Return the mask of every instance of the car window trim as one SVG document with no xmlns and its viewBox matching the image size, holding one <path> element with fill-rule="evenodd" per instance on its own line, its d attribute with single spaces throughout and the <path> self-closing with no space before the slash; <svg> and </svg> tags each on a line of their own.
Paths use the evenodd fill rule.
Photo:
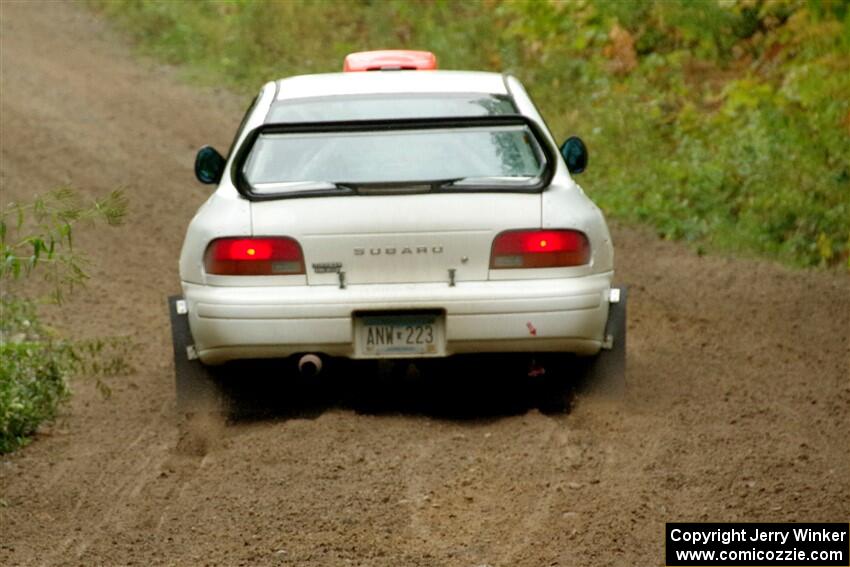
<svg viewBox="0 0 850 567">
<path fill-rule="evenodd" d="M 474 127 L 525 126 L 529 128 L 545 158 L 544 168 L 537 183 L 521 187 L 465 186 L 440 189 L 440 193 L 478 193 L 482 192 L 505 193 L 539 193 L 549 186 L 554 175 L 557 153 L 537 123 L 525 116 L 519 114 L 486 116 L 441 118 L 389 119 L 321 122 L 271 123 L 263 124 L 250 131 L 236 153 L 231 173 L 233 185 L 243 197 L 251 201 L 259 201 L 309 197 L 350 196 L 353 192 L 334 189 L 300 191 L 280 193 L 256 193 L 243 172 L 245 163 L 257 139 L 264 134 L 280 134 L 338 132 L 365 132 L 372 131 L 436 129 Z M 403 185 L 410 181 L 380 182 L 388 186 L 394 184 Z"/>
</svg>

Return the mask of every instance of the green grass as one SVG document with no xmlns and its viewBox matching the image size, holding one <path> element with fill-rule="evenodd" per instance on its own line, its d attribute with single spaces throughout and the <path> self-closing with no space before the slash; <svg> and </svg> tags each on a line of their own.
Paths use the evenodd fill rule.
<svg viewBox="0 0 850 567">
<path fill-rule="evenodd" d="M 558 138 L 577 133 L 585 139 L 591 151 L 590 169 L 578 180 L 611 217 L 653 226 L 661 237 L 689 241 L 699 248 L 759 255 L 799 266 L 850 266 L 850 6 L 847 1 L 750 0 L 734 3 L 712 0 L 640 2 L 565 2 L 486 0 L 480 2 L 368 0 L 353 1 L 173 2 L 138 0 L 93 0 L 93 5 L 129 32 L 147 53 L 184 66 L 196 81 L 227 86 L 252 97 L 263 82 L 288 75 L 339 70 L 344 55 L 350 51 L 393 47 L 429 49 L 437 53 L 442 68 L 499 70 L 514 73 L 525 83 Z"/>
</svg>

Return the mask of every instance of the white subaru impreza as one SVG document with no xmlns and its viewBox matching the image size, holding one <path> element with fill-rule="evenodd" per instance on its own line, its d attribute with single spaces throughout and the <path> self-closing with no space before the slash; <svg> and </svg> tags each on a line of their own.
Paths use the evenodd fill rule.
<svg viewBox="0 0 850 567">
<path fill-rule="evenodd" d="M 342 72 L 292 77 L 265 84 L 246 113 L 227 158 L 208 146 L 199 151 L 194 168 L 199 181 L 218 186 L 188 226 L 179 264 L 183 296 L 170 298 L 179 401 L 186 404 L 209 379 L 209 367 L 237 360 L 264 358 L 289 360 L 303 373 L 318 373 L 328 359 L 422 359 L 473 353 L 515 353 L 530 359 L 560 353 L 590 357 L 582 367 L 624 374 L 625 292 L 613 286 L 613 247 L 603 214 L 571 178 L 585 169 L 588 152 L 580 139 L 572 137 L 559 148 L 523 86 L 512 76 L 495 73 L 436 70 L 436 58 L 429 52 L 384 51 L 350 54 Z"/>
</svg>

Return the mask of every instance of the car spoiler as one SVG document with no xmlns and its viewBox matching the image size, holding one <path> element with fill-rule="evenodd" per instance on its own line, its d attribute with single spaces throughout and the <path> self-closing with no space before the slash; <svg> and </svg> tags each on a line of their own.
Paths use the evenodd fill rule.
<svg viewBox="0 0 850 567">
<path fill-rule="evenodd" d="M 343 189 L 335 188 L 274 193 L 256 192 L 244 175 L 244 165 L 257 139 L 264 134 L 320 133 L 325 132 L 356 132 L 434 129 L 498 126 L 527 126 L 534 136 L 546 159 L 544 170 L 535 184 L 508 188 L 489 185 L 469 185 L 441 188 L 438 192 L 492 192 L 496 190 L 503 192 L 539 192 L 548 187 L 554 175 L 558 154 L 541 130 L 540 126 L 526 116 L 516 114 L 491 116 L 439 118 L 394 119 L 292 123 L 270 123 L 261 125 L 250 131 L 235 154 L 231 168 L 231 179 L 238 192 L 249 201 L 259 201 L 292 198 L 338 196 L 358 194 L 357 189 L 350 187 Z M 361 184 L 370 188 L 429 184 L 434 181 L 401 181 Z"/>
</svg>

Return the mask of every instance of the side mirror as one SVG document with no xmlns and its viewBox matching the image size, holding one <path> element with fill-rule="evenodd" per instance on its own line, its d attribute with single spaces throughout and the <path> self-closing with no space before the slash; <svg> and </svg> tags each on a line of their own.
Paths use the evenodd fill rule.
<svg viewBox="0 0 850 567">
<path fill-rule="evenodd" d="M 198 151 L 195 162 L 195 175 L 200 182 L 206 184 L 214 184 L 219 182 L 223 173 L 226 161 L 216 149 L 210 146 L 204 146 Z"/>
<path fill-rule="evenodd" d="M 578 174 L 584 171 L 587 166 L 588 158 L 588 151 L 586 146 L 582 140 L 578 137 L 572 136 L 564 142 L 560 149 L 561 153 L 571 174 Z"/>
</svg>

